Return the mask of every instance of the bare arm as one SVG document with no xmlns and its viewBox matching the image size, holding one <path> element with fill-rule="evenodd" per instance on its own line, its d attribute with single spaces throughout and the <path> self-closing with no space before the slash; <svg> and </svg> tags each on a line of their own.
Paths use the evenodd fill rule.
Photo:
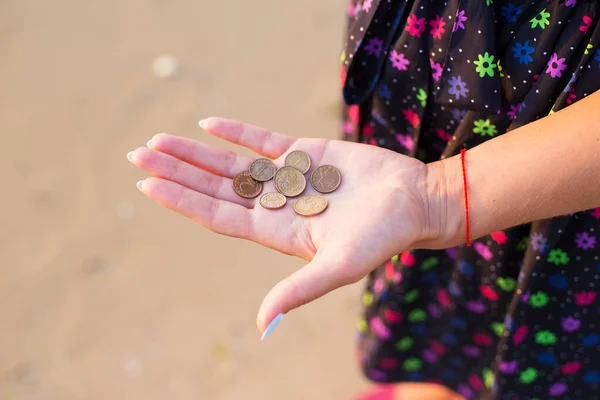
<svg viewBox="0 0 600 400">
<path fill-rule="evenodd" d="M 281 313 L 286 313 L 335 289 L 357 281 L 400 251 L 413 248 L 442 248 L 465 242 L 461 163 L 458 157 L 426 165 L 415 159 L 373 146 L 346 142 L 314 139 L 298 139 L 239 122 L 220 118 L 210 118 L 202 122 L 203 128 L 216 136 L 251 149 L 283 166 L 286 155 L 295 149 L 307 152 L 315 165 L 334 165 L 343 173 L 342 183 L 336 192 L 327 196 L 332 203 L 326 212 L 313 218 L 298 216 L 291 205 L 275 212 L 262 208 L 255 199 L 240 198 L 232 189 L 233 177 L 247 168 L 255 158 L 217 148 L 185 138 L 162 134 L 154 137 L 146 147 L 141 147 L 128 154 L 128 159 L 154 176 L 138 182 L 138 188 L 159 203 L 218 233 L 251 240 L 282 252 L 304 258 L 308 264 L 280 281 L 267 295 L 260 309 L 257 324 L 261 332 Z M 600 205 L 600 116 L 600 92 L 554 115 L 487 142 L 467 152 L 467 161 L 473 237 L 534 220 L 589 208 Z M 264 192 L 276 190 L 268 182 Z"/>
<path fill-rule="evenodd" d="M 470 208 L 471 238 L 480 237 L 491 232 L 528 222 L 600 206 L 600 92 L 596 92 L 566 109 L 510 132 L 467 151 L 466 162 Z M 429 207 L 439 207 L 442 211 L 440 217 L 439 239 L 436 248 L 465 242 L 465 223 L 462 172 L 460 158 L 456 156 L 436 163 L 429 164 L 431 187 L 444 194 L 431 203 Z"/>
</svg>

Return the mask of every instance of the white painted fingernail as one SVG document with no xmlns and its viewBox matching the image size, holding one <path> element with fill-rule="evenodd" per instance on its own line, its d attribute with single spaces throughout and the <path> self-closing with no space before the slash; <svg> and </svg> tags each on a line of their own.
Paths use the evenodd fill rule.
<svg viewBox="0 0 600 400">
<path fill-rule="evenodd" d="M 127 153 L 127 159 L 131 162 L 133 162 L 132 158 L 133 156 L 133 151 L 131 151 Z"/>
<path fill-rule="evenodd" d="M 148 144 L 146 144 L 148 148 L 153 148 L 153 142 L 151 138 L 147 143 Z"/>
<path fill-rule="evenodd" d="M 281 321 L 284 315 L 285 314 L 280 313 L 272 320 L 265 330 L 260 340 L 264 340 L 277 326 Z"/>
<path fill-rule="evenodd" d="M 139 191 L 140 190 L 141 192 L 142 188 L 142 187 L 144 180 L 141 180 L 137 182 L 136 185 Z"/>
<path fill-rule="evenodd" d="M 198 123 L 199 127 L 203 129 L 205 128 L 205 124 L 206 120 L 204 119 L 200 120 Z"/>
</svg>

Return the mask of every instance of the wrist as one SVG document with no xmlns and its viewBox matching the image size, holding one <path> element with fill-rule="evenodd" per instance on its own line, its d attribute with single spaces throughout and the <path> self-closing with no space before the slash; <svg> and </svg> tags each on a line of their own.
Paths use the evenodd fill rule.
<svg viewBox="0 0 600 400">
<path fill-rule="evenodd" d="M 459 155 L 443 160 L 426 164 L 427 171 L 426 178 L 425 209 L 429 216 L 428 221 L 430 225 L 427 229 L 429 236 L 423 243 L 419 243 L 420 247 L 439 249 L 451 247 L 466 242 L 465 225 L 464 192 L 461 161 Z"/>
</svg>

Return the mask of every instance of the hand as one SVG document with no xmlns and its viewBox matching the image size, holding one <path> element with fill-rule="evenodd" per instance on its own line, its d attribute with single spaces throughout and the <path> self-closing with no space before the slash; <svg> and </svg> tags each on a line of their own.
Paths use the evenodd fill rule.
<svg viewBox="0 0 600 400">
<path fill-rule="evenodd" d="M 214 135 L 249 148 L 266 157 L 273 159 L 277 166 L 281 167 L 288 152 L 298 149 L 308 153 L 312 162 L 311 170 L 320 165 L 333 165 L 341 171 L 342 183 L 335 192 L 325 195 L 330 203 L 328 209 L 318 216 L 304 217 L 297 215 L 290 204 L 279 210 L 266 210 L 258 204 L 258 199 L 245 199 L 238 196 L 232 188 L 232 177 L 239 172 L 247 170 L 253 159 L 236 153 L 220 149 L 185 138 L 164 134 L 156 135 L 146 147 L 138 148 L 128 156 L 133 164 L 155 176 L 139 182 L 140 190 L 163 206 L 175 211 L 220 234 L 251 240 L 284 253 L 304 258 L 309 264 L 276 285 L 265 298 L 258 313 L 257 325 L 261 333 L 277 314 L 287 312 L 342 286 L 356 282 L 395 254 L 411 248 L 433 246 L 440 236 L 440 206 L 430 204 L 430 193 L 437 190 L 428 174 L 428 168 L 421 161 L 369 145 L 318 139 L 298 139 L 234 121 L 218 118 L 210 118 L 201 123 L 205 130 Z M 263 193 L 275 191 L 272 181 L 265 184 Z M 308 181 L 305 194 L 316 193 Z"/>
</svg>

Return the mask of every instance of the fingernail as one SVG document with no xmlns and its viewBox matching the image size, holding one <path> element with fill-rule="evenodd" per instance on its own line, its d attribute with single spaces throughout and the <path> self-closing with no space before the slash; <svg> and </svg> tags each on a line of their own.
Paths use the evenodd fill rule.
<svg viewBox="0 0 600 400">
<path fill-rule="evenodd" d="M 199 121 L 198 124 L 200 128 L 204 129 L 205 127 L 205 121 L 207 120 L 203 119 Z"/>
<path fill-rule="evenodd" d="M 148 148 L 153 148 L 153 142 L 151 138 L 147 143 L 148 144 L 146 144 Z"/>
<path fill-rule="evenodd" d="M 140 190 L 141 192 L 142 188 L 142 187 L 144 180 L 141 180 L 137 182 L 136 185 L 139 191 Z"/>
<path fill-rule="evenodd" d="M 134 162 L 132 160 L 133 155 L 133 151 L 131 151 L 127 153 L 127 158 L 130 162 Z"/>
<path fill-rule="evenodd" d="M 282 312 L 275 317 L 267 327 L 264 332 L 262 336 L 261 340 L 264 340 L 277 326 L 281 321 L 284 315 Z"/>
</svg>

